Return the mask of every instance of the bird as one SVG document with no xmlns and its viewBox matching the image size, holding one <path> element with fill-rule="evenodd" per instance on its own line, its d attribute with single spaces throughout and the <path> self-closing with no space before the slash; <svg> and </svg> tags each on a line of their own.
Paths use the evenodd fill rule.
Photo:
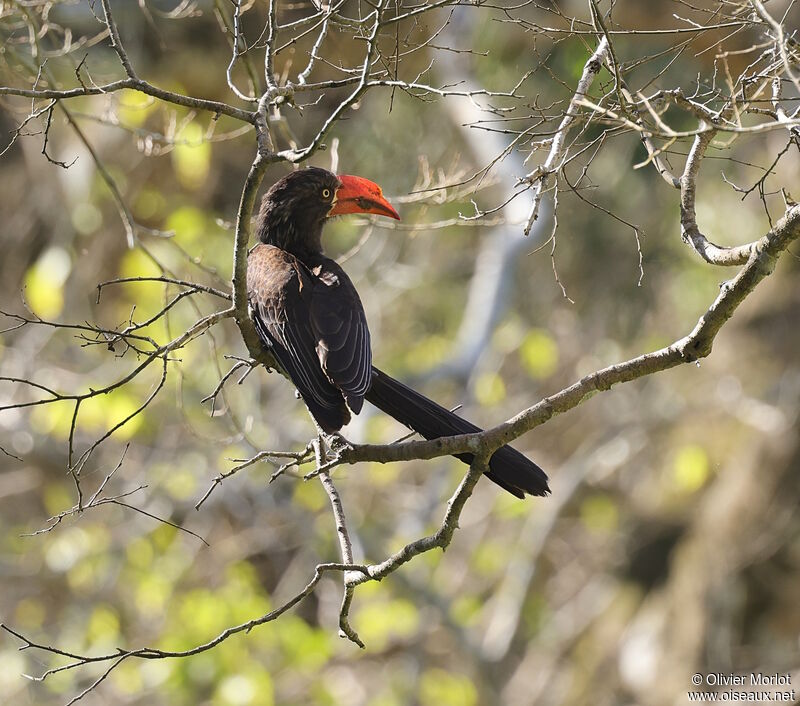
<svg viewBox="0 0 800 706">
<path fill-rule="evenodd" d="M 400 216 L 375 183 L 360 176 L 338 175 L 318 167 L 309 167 L 291 172 L 274 183 L 263 196 L 256 221 L 258 241 L 248 255 L 247 282 L 249 312 L 259 338 L 295 386 L 318 427 L 328 435 L 337 432 L 362 410 L 365 399 L 427 440 L 482 431 L 480 428 L 373 366 L 369 328 L 359 293 L 341 266 L 323 254 L 322 231 L 328 219 L 349 214 L 373 214 L 399 220 Z M 484 474 L 496 484 L 517 497 L 548 495 L 549 491 L 546 472 L 508 444 L 495 451 Z M 465 463 L 472 463 L 473 453 L 453 454 Z"/>
</svg>

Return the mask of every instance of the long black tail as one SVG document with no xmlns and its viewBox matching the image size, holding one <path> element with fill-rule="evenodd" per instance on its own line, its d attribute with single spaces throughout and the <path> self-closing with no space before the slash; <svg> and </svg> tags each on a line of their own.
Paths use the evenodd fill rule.
<svg viewBox="0 0 800 706">
<path fill-rule="evenodd" d="M 371 387 L 366 396 L 367 400 L 398 421 L 429 440 L 437 438 L 482 431 L 478 427 L 377 369 L 373 367 Z M 547 476 L 541 468 L 511 447 L 506 445 L 497 450 L 490 459 L 487 477 L 512 494 L 521 498 L 526 494 L 542 496 L 549 493 Z M 454 455 L 467 464 L 472 463 L 473 455 L 468 453 Z"/>
</svg>

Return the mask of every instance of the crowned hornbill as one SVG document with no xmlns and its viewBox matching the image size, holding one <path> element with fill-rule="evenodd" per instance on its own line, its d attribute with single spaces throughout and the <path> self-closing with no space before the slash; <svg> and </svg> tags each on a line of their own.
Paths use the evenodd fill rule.
<svg viewBox="0 0 800 706">
<path fill-rule="evenodd" d="M 338 176 L 317 167 L 293 172 L 276 182 L 263 197 L 257 227 L 260 243 L 251 251 L 248 261 L 247 284 L 252 317 L 259 336 L 289 376 L 319 426 L 328 434 L 337 431 L 361 410 L 365 399 L 427 439 L 477 432 L 481 429 L 372 366 L 370 336 L 363 308 L 355 287 L 339 265 L 322 254 L 321 237 L 326 218 L 349 213 L 372 213 L 399 219 L 399 215 L 383 196 L 380 188 L 372 182 L 356 176 Z M 542 495 L 548 493 L 547 476 L 538 466 L 507 445 L 493 453 L 486 476 L 519 498 L 527 494 Z M 471 463 L 472 453 L 456 454 L 465 463 Z"/>
</svg>

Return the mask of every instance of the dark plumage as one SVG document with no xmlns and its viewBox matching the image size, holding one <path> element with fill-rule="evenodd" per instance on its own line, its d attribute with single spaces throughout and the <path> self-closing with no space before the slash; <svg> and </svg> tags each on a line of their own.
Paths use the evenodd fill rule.
<svg viewBox="0 0 800 706">
<path fill-rule="evenodd" d="M 323 224 L 332 206 L 340 182 L 335 175 L 323 169 L 312 167 L 292 172 L 275 183 L 263 197 L 258 217 L 257 235 L 260 242 L 278 247 L 301 257 L 322 252 L 321 239 Z M 327 191 L 328 196 L 322 196 Z"/>
<path fill-rule="evenodd" d="M 350 421 L 350 410 L 359 413 L 371 378 L 371 352 L 369 332 L 361 303 L 355 289 L 344 271 L 333 261 L 320 255 L 310 256 L 303 262 L 290 252 L 271 245 L 259 244 L 251 252 L 248 263 L 248 290 L 256 329 L 294 383 L 312 414 L 325 432 L 335 432 Z"/>
<path fill-rule="evenodd" d="M 274 184 L 263 198 L 258 219 L 259 243 L 249 255 L 247 278 L 252 317 L 262 342 L 267 345 L 296 387 L 317 423 L 326 433 L 337 431 L 362 409 L 364 398 L 427 439 L 479 431 L 479 428 L 372 366 L 370 336 L 362 304 L 350 279 L 338 264 L 322 254 L 321 237 L 326 218 L 347 213 L 373 213 L 400 218 L 375 184 L 359 177 L 338 176 L 317 167 L 293 172 Z M 486 476 L 516 496 L 547 494 L 547 475 L 535 464 L 507 445 L 494 453 Z M 458 458 L 469 463 L 473 455 L 459 453 Z"/>
</svg>

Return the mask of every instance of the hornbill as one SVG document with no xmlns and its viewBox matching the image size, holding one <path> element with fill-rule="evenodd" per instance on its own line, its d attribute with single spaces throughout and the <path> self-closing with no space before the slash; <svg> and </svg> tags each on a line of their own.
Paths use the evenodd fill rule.
<svg viewBox="0 0 800 706">
<path fill-rule="evenodd" d="M 324 223 L 331 217 L 353 213 L 377 214 L 400 220 L 378 185 L 359 176 L 337 175 L 315 167 L 292 172 L 275 183 L 263 197 L 257 221 L 258 243 L 249 254 L 247 276 L 250 311 L 258 336 L 290 378 L 320 428 L 327 433 L 336 432 L 361 410 L 365 399 L 427 439 L 482 431 L 476 426 L 372 366 L 370 336 L 361 300 L 352 282 L 337 263 L 323 255 L 321 241 Z M 503 446 L 492 455 L 486 475 L 500 486 L 521 499 L 525 494 L 540 495 L 548 494 L 547 476 L 538 466 L 509 446 Z M 474 455 L 462 452 L 455 457 L 469 464 Z"/>
</svg>

